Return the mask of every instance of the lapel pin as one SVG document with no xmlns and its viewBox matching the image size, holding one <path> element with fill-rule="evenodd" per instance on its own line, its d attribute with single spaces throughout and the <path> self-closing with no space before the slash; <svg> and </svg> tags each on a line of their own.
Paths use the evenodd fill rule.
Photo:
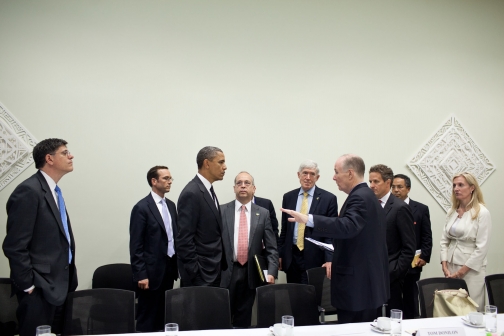
<svg viewBox="0 0 504 336">
<path fill-rule="evenodd" d="M 317 197 L 316 200 L 319 200 L 319 197 Z"/>
<path fill-rule="evenodd" d="M 256 216 L 259 216 L 259 213 L 256 213 Z"/>
</svg>

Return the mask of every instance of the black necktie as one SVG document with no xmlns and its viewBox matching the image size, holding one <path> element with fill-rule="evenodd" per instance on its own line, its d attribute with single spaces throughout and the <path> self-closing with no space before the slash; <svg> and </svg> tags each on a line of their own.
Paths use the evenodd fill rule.
<svg viewBox="0 0 504 336">
<path fill-rule="evenodd" d="M 218 205 L 219 203 L 216 195 L 214 191 L 213 186 L 211 186 L 210 190 L 212 197 L 214 201 L 215 204 L 216 202 L 216 207 L 219 208 Z"/>
</svg>

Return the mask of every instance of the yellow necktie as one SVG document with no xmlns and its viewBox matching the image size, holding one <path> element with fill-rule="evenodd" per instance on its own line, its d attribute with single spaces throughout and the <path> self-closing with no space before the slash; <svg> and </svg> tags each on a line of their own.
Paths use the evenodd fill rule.
<svg viewBox="0 0 504 336">
<path fill-rule="evenodd" d="M 304 223 L 298 223 L 297 238 L 297 242 L 296 244 L 301 252 L 304 248 L 304 233 L 306 224 Z M 308 213 L 308 193 L 304 192 L 303 194 L 303 198 L 300 212 L 303 214 L 307 215 Z"/>
</svg>

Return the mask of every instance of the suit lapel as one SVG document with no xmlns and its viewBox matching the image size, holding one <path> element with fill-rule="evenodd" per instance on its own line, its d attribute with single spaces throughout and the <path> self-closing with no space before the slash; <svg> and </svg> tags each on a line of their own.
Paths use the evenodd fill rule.
<svg viewBox="0 0 504 336">
<path fill-rule="evenodd" d="M 394 196 L 391 194 L 388 199 L 385 205 L 384 209 L 386 216 L 388 213 L 392 208 L 392 206 L 394 202 Z"/>
<path fill-rule="evenodd" d="M 235 212 L 235 203 L 234 201 L 229 203 L 228 204 L 225 209 L 225 214 L 224 214 L 226 221 L 225 226 L 226 224 L 229 236 L 229 240 L 231 243 L 231 247 L 233 251 L 234 249 L 234 232 Z"/>
<path fill-rule="evenodd" d="M 38 178 L 41 184 L 42 188 L 45 193 L 44 197 L 48 203 L 55 218 L 62 234 L 66 237 L 66 234 L 63 225 L 61 217 L 61 215 L 57 206 L 54 199 L 53 193 L 50 189 L 45 178 L 42 174 L 43 173 L 38 172 L 37 174 L 37 178 Z M 67 218 L 69 224 L 68 214 L 67 212 Z M 69 230 L 70 232 L 70 227 Z"/>
<path fill-rule="evenodd" d="M 163 229 L 162 231 L 166 232 L 166 229 L 162 218 L 158 208 L 154 201 L 154 200 L 151 195 L 148 195 L 147 200 L 149 209 L 154 217 L 158 223 Z"/>
<path fill-rule="evenodd" d="M 251 205 L 250 222 L 250 228 L 249 233 L 248 248 L 250 251 L 250 247 L 252 242 L 260 219 L 259 208 L 257 205 L 253 204 Z"/>
<path fill-rule="evenodd" d="M 206 188 L 201 181 L 197 175 L 196 177 L 192 180 L 196 182 L 199 188 L 203 195 L 203 197 L 208 205 L 211 209 L 217 219 L 221 229 L 222 231 L 222 223 L 220 213 L 216 206 L 214 201 L 211 196 L 209 191 Z"/>
<path fill-rule="evenodd" d="M 312 202 L 308 213 L 311 214 L 315 214 L 317 209 L 320 202 L 320 195 L 321 193 L 319 189 L 315 186 Z"/>
</svg>

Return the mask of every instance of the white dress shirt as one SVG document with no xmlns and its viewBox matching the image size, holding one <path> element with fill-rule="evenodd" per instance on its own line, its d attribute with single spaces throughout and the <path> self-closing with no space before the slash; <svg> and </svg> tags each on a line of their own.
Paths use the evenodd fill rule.
<svg viewBox="0 0 504 336">
<path fill-rule="evenodd" d="M 300 212 L 302 206 L 302 202 L 304 197 L 304 193 L 305 191 L 301 188 L 299 190 L 297 202 L 295 211 Z M 307 191 L 306 191 L 308 194 L 307 198 L 308 204 L 307 214 L 308 214 L 312 203 L 315 187 L 314 185 L 312 188 Z M 298 226 L 298 222 L 295 222 L 294 226 L 293 239 L 293 244 L 297 244 Z"/>
<path fill-rule="evenodd" d="M 211 197 L 212 199 L 213 197 L 212 192 L 210 190 L 212 186 L 212 185 L 205 177 L 198 173 L 197 174 L 198 177 L 204 185 L 205 187 L 208 191 Z M 216 198 L 214 201 L 217 208 L 219 207 L 218 203 Z"/>
<path fill-rule="evenodd" d="M 163 214 L 163 207 L 162 202 L 163 198 L 162 198 L 157 194 L 155 192 L 151 191 L 151 195 L 160 213 L 161 217 L 164 221 Z M 170 224 L 169 228 L 164 227 L 166 230 L 170 230 L 172 232 L 165 232 L 167 233 L 167 237 L 173 237 L 173 232 L 172 223 L 173 223 L 169 209 L 167 212 L 169 217 L 168 221 Z M 168 242 L 169 246 L 171 243 L 174 251 L 173 240 Z M 168 250 L 167 253 L 168 255 Z"/>
<path fill-rule="evenodd" d="M 378 200 L 382 201 L 381 202 L 381 205 L 383 209 L 390 196 L 391 192 L 389 191 L 388 193 Z"/>
</svg>

